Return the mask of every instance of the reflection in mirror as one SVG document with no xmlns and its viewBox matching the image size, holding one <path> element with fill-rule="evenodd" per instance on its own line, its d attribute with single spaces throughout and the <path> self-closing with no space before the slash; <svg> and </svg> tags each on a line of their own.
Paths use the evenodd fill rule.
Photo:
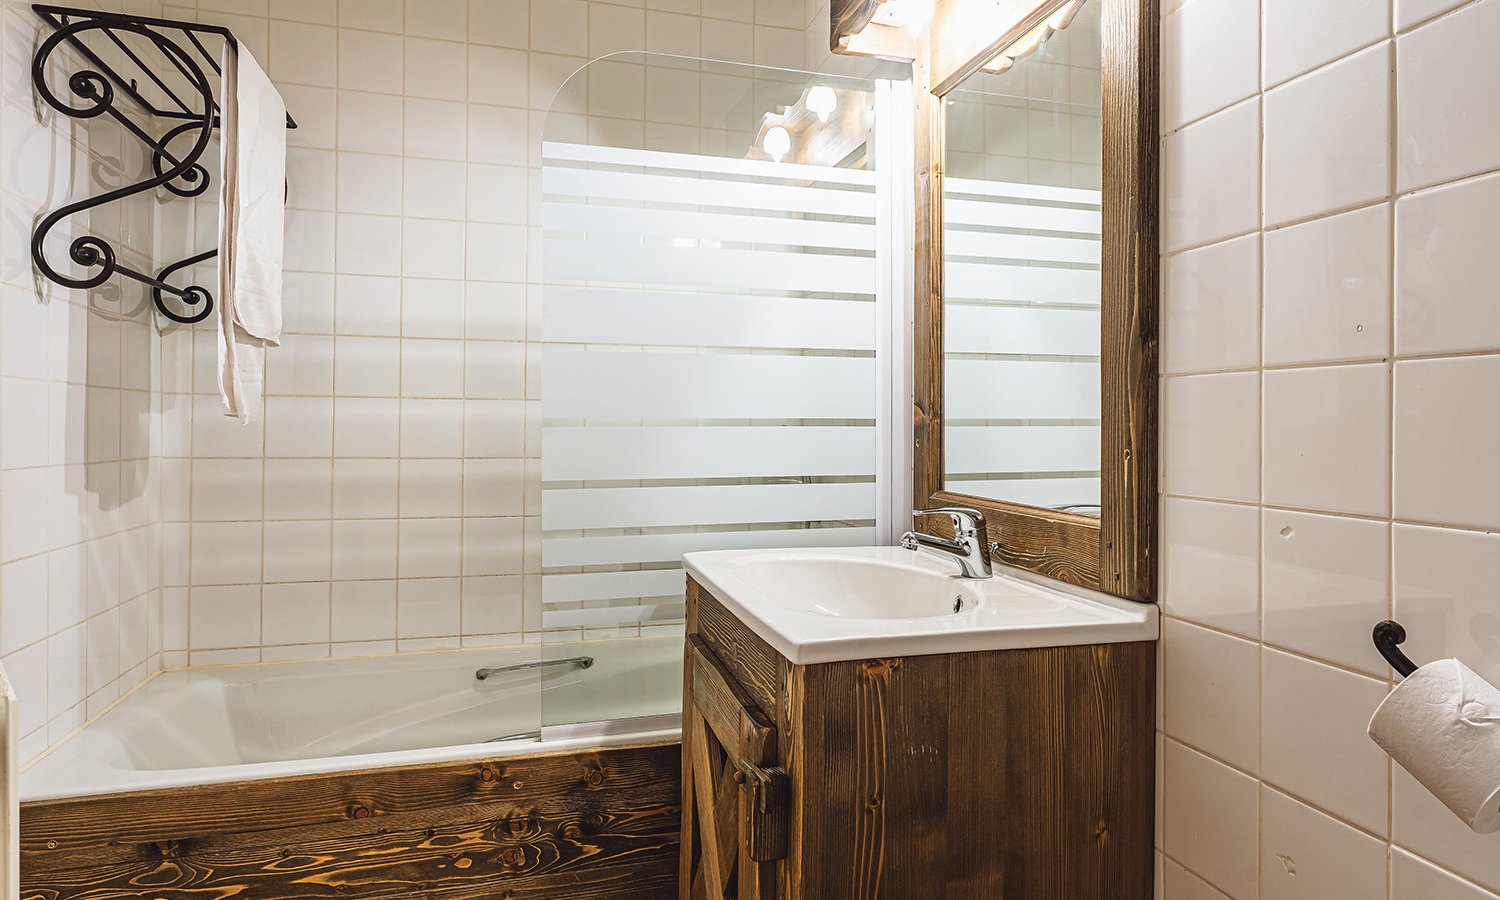
<svg viewBox="0 0 1500 900">
<path fill-rule="evenodd" d="M 1100 502 L 1101 94 L 1100 0 L 1087 0 L 1062 30 L 1038 29 L 993 63 L 973 75 L 945 97 L 944 218 L 944 490 L 989 499 L 1098 515 Z M 1045 38 L 1028 56 L 1023 51 L 1038 38 Z"/>
</svg>

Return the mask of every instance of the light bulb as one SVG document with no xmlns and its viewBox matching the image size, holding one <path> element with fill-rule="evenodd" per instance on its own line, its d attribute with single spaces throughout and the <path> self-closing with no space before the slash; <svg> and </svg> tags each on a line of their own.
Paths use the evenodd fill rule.
<svg viewBox="0 0 1500 900">
<path fill-rule="evenodd" d="M 783 126 L 775 126 L 768 130 L 763 140 L 763 150 L 777 162 L 781 162 L 791 148 L 791 141 L 789 132 Z"/>
<path fill-rule="evenodd" d="M 837 109 L 837 97 L 835 92 L 831 87 L 824 85 L 816 85 L 809 90 L 806 100 L 806 108 L 817 115 L 820 122 L 827 123 L 829 116 Z"/>
</svg>

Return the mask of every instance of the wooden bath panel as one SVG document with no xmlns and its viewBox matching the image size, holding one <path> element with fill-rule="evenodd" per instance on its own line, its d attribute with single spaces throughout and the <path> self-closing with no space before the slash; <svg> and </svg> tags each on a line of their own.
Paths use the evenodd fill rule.
<svg viewBox="0 0 1500 900">
<path fill-rule="evenodd" d="M 569 900 L 655 900 L 676 895 L 680 820 L 680 746 L 667 744 L 291 777 L 29 803 L 21 808 L 22 900 L 296 900 L 300 898 L 565 898 Z"/>
</svg>

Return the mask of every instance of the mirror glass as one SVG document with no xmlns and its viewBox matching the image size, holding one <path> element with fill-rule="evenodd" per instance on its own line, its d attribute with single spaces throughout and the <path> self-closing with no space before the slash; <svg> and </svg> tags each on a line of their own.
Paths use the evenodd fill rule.
<svg viewBox="0 0 1500 900">
<path fill-rule="evenodd" d="M 1001 72 L 978 71 L 945 97 L 944 201 L 944 490 L 989 499 L 1098 515 L 1100 502 L 1101 174 L 1102 170 L 1100 0 L 1087 0 L 1070 23 Z"/>
</svg>

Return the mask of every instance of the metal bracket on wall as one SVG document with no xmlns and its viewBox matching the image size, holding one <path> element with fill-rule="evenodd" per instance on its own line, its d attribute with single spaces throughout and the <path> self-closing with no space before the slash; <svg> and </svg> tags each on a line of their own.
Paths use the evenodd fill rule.
<svg viewBox="0 0 1500 900">
<path fill-rule="evenodd" d="M 167 281 L 173 274 L 217 256 L 217 249 L 195 254 L 148 274 L 125 265 L 107 240 L 88 233 L 73 239 L 66 254 L 74 265 L 88 271 L 73 275 L 62 272 L 47 260 L 46 247 L 49 233 L 63 220 L 143 192 L 163 188 L 176 196 L 190 198 L 205 193 L 211 176 L 200 162 L 219 123 L 219 106 L 214 97 L 214 84 L 199 59 L 206 62 L 216 79 L 222 74 L 220 64 L 203 40 L 221 39 L 237 49 L 238 43 L 231 30 L 218 26 L 37 4 L 32 9 L 54 29 L 38 46 L 32 61 L 32 82 L 39 99 L 62 114 L 80 121 L 108 115 L 149 150 L 150 177 L 62 206 L 38 218 L 31 242 L 31 256 L 39 273 L 64 287 L 87 290 L 99 286 L 117 273 L 149 286 L 154 306 L 168 319 L 190 325 L 210 316 L 215 299 L 209 289 L 197 284 L 176 285 Z M 66 77 L 67 90 L 80 102 L 75 107 L 48 84 L 47 63 L 63 43 L 78 53 L 82 62 Z M 157 119 L 182 121 L 155 137 L 141 123 Z M 173 143 L 190 136 L 192 144 L 184 150 L 173 150 Z M 287 128 L 297 127 L 288 114 Z"/>
</svg>

